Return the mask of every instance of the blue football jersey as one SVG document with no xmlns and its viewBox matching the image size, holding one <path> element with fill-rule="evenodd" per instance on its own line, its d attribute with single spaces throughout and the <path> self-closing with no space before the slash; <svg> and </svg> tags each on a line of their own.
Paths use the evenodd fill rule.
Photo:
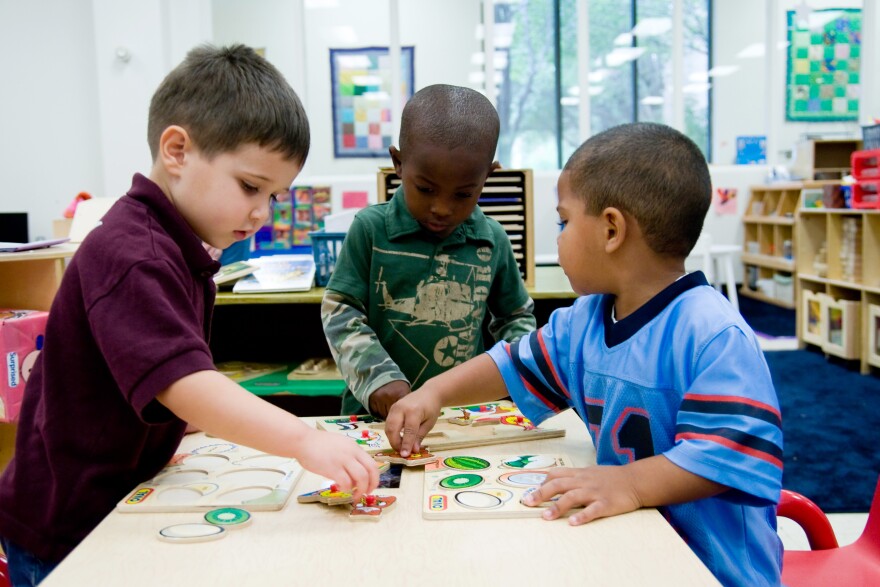
<svg viewBox="0 0 880 587">
<path fill-rule="evenodd" d="M 780 580 L 782 545 L 776 531 L 775 507 L 781 490 L 783 441 L 779 406 L 765 359 L 753 332 L 725 298 L 708 285 L 702 273 L 695 272 L 677 280 L 628 317 L 616 322 L 612 318 L 614 296 L 593 295 L 578 298 L 572 306 L 553 312 L 547 325 L 512 344 L 500 343 L 489 351 L 518 407 L 537 424 L 564 409 L 573 408 L 587 425 L 601 465 L 625 464 L 635 460 L 661 454 L 685 470 L 730 488 L 711 498 L 659 508 L 664 516 L 720 581 L 727 585 L 777 585 Z"/>
</svg>

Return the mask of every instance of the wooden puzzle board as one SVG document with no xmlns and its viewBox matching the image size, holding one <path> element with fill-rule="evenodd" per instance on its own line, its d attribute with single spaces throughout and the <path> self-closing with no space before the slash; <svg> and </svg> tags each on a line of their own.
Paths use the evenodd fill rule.
<svg viewBox="0 0 880 587">
<path fill-rule="evenodd" d="M 540 485 L 550 468 L 571 466 L 571 461 L 563 455 L 538 454 L 534 455 L 482 456 L 470 456 L 465 453 L 444 457 L 432 464 L 425 466 L 422 513 L 424 519 L 471 519 L 540 517 L 545 508 L 524 506 L 520 501 L 525 493 Z"/>
<path fill-rule="evenodd" d="M 422 442 L 422 446 L 433 452 L 515 442 L 561 437 L 566 434 L 563 429 L 527 427 L 528 421 L 516 422 L 523 415 L 510 400 L 473 405 L 443 408 L 434 428 Z M 371 455 L 392 448 L 385 435 L 384 422 L 370 415 L 358 415 L 354 421 L 348 416 L 319 419 L 316 425 L 321 429 L 345 435 L 354 439 Z M 464 426 L 454 424 L 449 420 L 462 416 L 465 409 L 474 423 Z M 483 425 L 480 420 L 500 420 L 501 424 Z"/>
<path fill-rule="evenodd" d="M 196 432 L 184 438 L 179 451 L 166 467 L 152 479 L 140 484 L 117 504 L 117 511 L 126 513 L 181 512 L 200 512 L 222 507 L 238 507 L 253 511 L 280 510 L 285 506 L 294 485 L 303 473 L 303 469 L 295 459 L 271 455 Z"/>
</svg>

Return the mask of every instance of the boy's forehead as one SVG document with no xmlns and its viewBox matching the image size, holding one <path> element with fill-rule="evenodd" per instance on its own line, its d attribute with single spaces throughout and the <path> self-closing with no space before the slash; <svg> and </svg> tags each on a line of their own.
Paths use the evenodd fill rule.
<svg viewBox="0 0 880 587">
<path fill-rule="evenodd" d="M 405 152 L 401 151 L 401 158 L 405 171 L 416 175 L 425 175 L 439 178 L 447 178 L 459 181 L 474 178 L 483 180 L 488 173 L 494 153 L 487 155 L 479 150 L 466 147 L 449 148 L 441 145 L 422 143 L 416 146 L 410 145 Z"/>
</svg>

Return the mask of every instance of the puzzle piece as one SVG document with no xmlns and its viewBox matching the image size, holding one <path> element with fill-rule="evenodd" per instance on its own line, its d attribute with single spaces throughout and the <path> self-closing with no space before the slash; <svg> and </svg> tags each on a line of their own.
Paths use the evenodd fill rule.
<svg viewBox="0 0 880 587">
<path fill-rule="evenodd" d="M 396 501 L 396 497 L 392 496 L 387 496 L 367 495 L 358 503 L 353 505 L 352 509 L 349 515 L 350 521 L 378 521 L 383 512 L 393 506 Z"/>
<path fill-rule="evenodd" d="M 296 500 L 300 503 L 314 503 L 318 502 L 330 505 L 352 504 L 353 500 L 352 494 L 341 491 L 337 485 L 333 484 L 329 488 L 325 488 L 317 490 L 298 496 Z"/>
<path fill-rule="evenodd" d="M 406 457 L 402 457 L 399 452 L 391 450 L 386 451 L 381 451 L 373 456 L 377 461 L 403 464 L 407 466 L 416 466 L 423 465 L 437 461 L 438 457 L 424 449 L 418 453 L 413 453 Z"/>
</svg>

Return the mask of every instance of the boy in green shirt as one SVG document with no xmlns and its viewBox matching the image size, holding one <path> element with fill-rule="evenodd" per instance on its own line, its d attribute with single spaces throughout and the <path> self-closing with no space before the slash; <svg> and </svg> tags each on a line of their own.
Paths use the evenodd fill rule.
<svg viewBox="0 0 880 587">
<path fill-rule="evenodd" d="M 343 244 L 322 303 L 322 322 L 329 345 L 348 387 L 343 397 L 342 414 L 370 413 L 383 419 L 395 402 L 432 377 L 483 352 L 482 326 L 487 309 L 491 314 L 490 332 L 495 339 L 511 341 L 535 329 L 534 306 L 523 284 L 508 237 L 498 222 L 485 216 L 476 205 L 487 177 L 498 166 L 493 161 L 500 129 L 498 114 L 482 94 L 462 86 L 432 85 L 417 92 L 402 111 L 399 148 L 390 147 L 393 164 L 403 183 L 390 201 L 359 212 Z"/>
</svg>

